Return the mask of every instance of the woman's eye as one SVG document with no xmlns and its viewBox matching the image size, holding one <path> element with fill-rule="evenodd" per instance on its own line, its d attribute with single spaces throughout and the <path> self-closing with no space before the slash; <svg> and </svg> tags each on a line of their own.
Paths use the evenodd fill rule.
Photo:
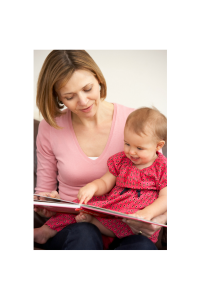
<svg viewBox="0 0 200 300">
<path fill-rule="evenodd" d="M 73 96 L 69 98 L 66 97 L 67 100 L 71 100 L 73 97 Z"/>
<path fill-rule="evenodd" d="M 88 92 L 92 90 L 92 88 L 91 88 L 87 90 L 83 90 L 86 92 Z"/>
<path fill-rule="evenodd" d="M 86 90 L 84 90 L 84 92 L 88 92 L 92 90 L 92 87 Z M 72 100 L 73 98 L 73 96 L 69 98 L 66 97 L 67 100 Z"/>
</svg>

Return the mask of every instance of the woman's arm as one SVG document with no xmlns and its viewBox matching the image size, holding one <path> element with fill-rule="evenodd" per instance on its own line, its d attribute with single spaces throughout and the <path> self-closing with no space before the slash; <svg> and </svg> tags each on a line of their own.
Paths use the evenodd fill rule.
<svg viewBox="0 0 200 300">
<path fill-rule="evenodd" d="M 36 142 L 37 148 L 37 184 L 35 190 L 36 194 L 49 197 L 61 199 L 59 195 L 55 190 L 57 189 L 57 165 L 55 156 L 52 150 L 50 139 L 50 126 L 43 119 L 39 125 L 37 138 Z M 37 207 L 33 210 L 38 213 L 40 216 L 49 218 L 56 213 L 51 211 Z"/>
<path fill-rule="evenodd" d="M 159 196 L 153 203 L 141 210 L 138 210 L 136 213 L 132 214 L 133 216 L 144 219 L 150 220 L 155 217 L 161 215 L 166 212 L 167 208 L 167 187 L 164 188 L 159 191 Z"/>
<path fill-rule="evenodd" d="M 57 165 L 57 161 L 52 149 L 51 142 L 51 138 L 50 131 L 51 129 L 49 124 L 47 124 L 45 120 L 42 120 L 39 125 L 37 138 L 36 142 L 37 148 L 37 182 L 35 190 L 35 193 L 38 194 L 42 192 L 48 192 L 55 191 L 57 188 L 57 172 L 58 174 Z"/>
<path fill-rule="evenodd" d="M 86 203 L 85 204 L 94 196 L 100 196 L 109 192 L 114 186 L 116 182 L 116 177 L 108 171 L 107 172 L 107 173 L 99 179 L 97 179 L 90 183 L 85 186 L 79 190 L 77 197 L 80 201 L 80 205 L 82 203 Z"/>
<path fill-rule="evenodd" d="M 149 237 L 155 233 L 155 232 L 161 228 L 162 227 L 154 224 L 150 224 L 134 220 L 123 219 L 122 221 L 126 223 L 131 229 L 134 234 L 138 234 L 140 231 L 144 236 Z M 166 224 L 167 222 L 167 211 L 161 215 L 154 218 L 150 221 L 156 222 L 162 224 Z"/>
</svg>

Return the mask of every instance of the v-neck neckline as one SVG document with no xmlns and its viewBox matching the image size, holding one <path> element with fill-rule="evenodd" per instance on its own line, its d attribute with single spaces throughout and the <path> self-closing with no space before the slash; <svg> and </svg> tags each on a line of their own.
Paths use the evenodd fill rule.
<svg viewBox="0 0 200 300">
<path fill-rule="evenodd" d="M 105 154 L 108 148 L 112 138 L 113 132 L 115 125 L 116 118 L 117 112 L 117 107 L 116 103 L 112 103 L 114 106 L 114 110 L 112 122 L 111 128 L 107 142 L 105 147 L 103 151 L 99 157 L 97 159 L 93 160 L 88 157 L 84 152 L 80 146 L 79 144 L 73 128 L 71 115 L 71 111 L 69 110 L 68 118 L 69 124 L 69 125 L 73 138 L 74 141 L 80 154 L 81 154 L 83 158 L 92 164 L 96 165 L 95 164 L 101 161 Z"/>
</svg>

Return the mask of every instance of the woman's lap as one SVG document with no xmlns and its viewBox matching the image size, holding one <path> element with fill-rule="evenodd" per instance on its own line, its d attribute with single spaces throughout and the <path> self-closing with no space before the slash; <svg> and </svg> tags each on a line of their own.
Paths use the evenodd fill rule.
<svg viewBox="0 0 200 300">
<path fill-rule="evenodd" d="M 111 250 L 158 250 L 154 243 L 148 238 L 142 235 L 131 235 L 124 238 L 120 239 L 118 239 L 116 238 L 111 244 L 109 248 Z"/>
<path fill-rule="evenodd" d="M 46 244 L 37 246 L 39 247 L 46 250 L 103 250 L 103 245 L 102 236 L 99 230 L 95 225 L 88 223 L 76 223 L 69 225 L 64 228 L 60 231 L 52 238 L 49 239 Z"/>
<path fill-rule="evenodd" d="M 88 223 L 78 223 L 72 224 L 67 226 L 56 234 L 53 238 L 49 239 L 46 244 L 42 245 L 36 245 L 40 248 L 47 250 L 103 250 L 103 243 L 102 236 L 99 230 L 95 225 Z M 109 248 L 111 250 L 157 250 L 155 244 L 149 239 L 142 235 L 131 235 L 121 239 L 116 238 L 111 244 Z"/>
</svg>

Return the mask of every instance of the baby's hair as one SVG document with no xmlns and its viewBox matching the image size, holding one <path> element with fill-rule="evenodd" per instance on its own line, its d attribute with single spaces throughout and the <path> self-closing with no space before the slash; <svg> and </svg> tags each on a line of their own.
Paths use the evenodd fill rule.
<svg viewBox="0 0 200 300">
<path fill-rule="evenodd" d="M 158 141 L 163 140 L 167 143 L 167 118 L 154 107 L 153 108 L 143 107 L 132 112 L 128 117 L 126 121 L 125 127 L 135 132 L 136 134 L 141 135 L 141 133 L 147 135 L 147 130 L 149 129 L 152 133 L 153 137 Z"/>
</svg>

